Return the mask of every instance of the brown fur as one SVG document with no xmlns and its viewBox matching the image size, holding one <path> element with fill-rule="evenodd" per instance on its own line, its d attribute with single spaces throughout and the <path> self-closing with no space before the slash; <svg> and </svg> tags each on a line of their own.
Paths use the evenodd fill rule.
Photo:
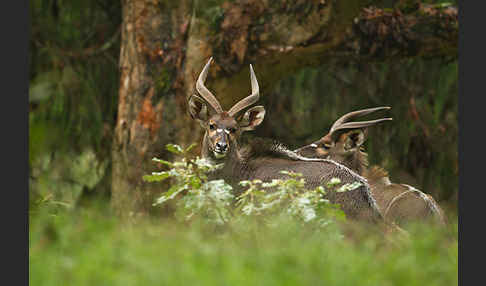
<svg viewBox="0 0 486 286">
<path fill-rule="evenodd" d="M 368 168 L 368 158 L 361 145 L 364 140 L 364 136 L 361 142 L 346 150 L 346 143 L 349 143 L 350 138 L 349 133 L 356 133 L 356 129 L 337 136 L 335 142 L 331 142 L 329 134 L 325 136 L 318 141 L 295 150 L 295 152 L 303 156 L 311 158 L 324 158 L 334 160 L 352 169 L 365 177 L 370 185 L 371 192 L 376 201 L 383 216 L 386 220 L 394 222 L 402 227 L 411 222 L 418 222 L 427 220 L 436 222 L 441 225 L 446 225 L 446 218 L 442 210 L 436 201 L 430 196 L 410 186 L 402 184 L 391 183 L 387 172 L 383 169 L 377 166 Z"/>
<path fill-rule="evenodd" d="M 202 157 L 216 163 L 222 163 L 223 167 L 209 175 L 210 179 L 221 178 L 232 185 L 236 192 L 240 191 L 239 181 L 259 179 L 263 181 L 270 181 L 274 179 L 282 179 L 287 176 L 279 172 L 283 170 L 291 171 L 303 174 L 307 188 L 315 188 L 319 186 L 324 186 L 334 177 L 339 178 L 342 184 L 360 182 L 362 186 L 346 192 L 328 192 L 327 196 L 331 202 L 340 204 L 343 210 L 348 217 L 376 223 L 383 221 L 380 211 L 370 191 L 370 187 L 365 179 L 350 169 L 334 161 L 323 159 L 311 159 L 300 156 L 277 143 L 258 139 L 239 145 L 242 132 L 252 130 L 262 123 L 265 113 L 263 106 L 255 106 L 248 109 L 240 117 L 238 114 L 256 102 L 259 97 L 259 88 L 257 80 L 251 65 L 250 70 L 252 93 L 238 102 L 227 112 L 223 110 L 215 97 L 204 85 L 212 59 L 211 57 L 200 74 L 196 84 L 196 89 L 202 97 L 192 95 L 188 102 L 189 112 L 192 118 L 199 121 L 201 125 L 205 130 L 202 149 Z M 212 108 L 214 115 L 210 115 L 207 102 Z"/>
<path fill-rule="evenodd" d="M 293 171 L 293 172 L 302 173 L 306 182 L 306 187 L 311 189 L 323 185 L 335 177 L 339 178 L 342 183 L 352 183 L 358 181 L 363 185 L 355 190 L 342 193 L 330 192 L 327 198 L 334 203 L 340 204 L 348 218 L 376 222 L 381 220 L 381 215 L 374 199 L 370 192 L 369 186 L 365 179 L 346 167 L 329 160 L 322 160 L 308 161 L 287 149 L 284 146 L 273 141 L 264 141 L 260 138 L 248 144 L 236 149 L 232 148 L 230 152 L 223 161 L 217 160 L 210 155 L 208 158 L 216 162 L 224 162 L 224 167 L 210 176 L 212 178 L 223 178 L 234 187 L 236 194 L 240 194 L 242 190 L 238 183 L 242 180 L 249 180 L 258 179 L 268 182 L 274 179 L 282 179 L 287 176 L 278 172 L 282 170 Z M 238 145 L 233 142 L 233 147 Z"/>
<path fill-rule="evenodd" d="M 284 170 L 302 173 L 305 180 L 307 188 L 315 188 L 325 184 L 335 177 L 339 178 L 343 184 L 347 183 L 360 182 L 361 186 L 354 190 L 340 193 L 332 192 L 328 194 L 328 199 L 333 203 L 339 203 L 348 218 L 373 222 L 383 221 L 377 205 L 370 191 L 369 185 L 365 179 L 347 167 L 330 160 L 322 159 L 309 159 L 298 155 L 277 142 L 260 138 L 254 138 L 239 146 L 240 136 L 243 131 L 252 129 L 262 122 L 262 118 L 255 115 L 245 116 L 251 120 L 245 123 L 233 121 L 228 118 L 222 118 L 218 113 L 210 117 L 202 116 L 207 119 L 200 124 L 205 128 L 202 149 L 202 157 L 216 163 L 223 163 L 224 167 L 210 175 L 211 179 L 223 179 L 234 187 L 236 194 L 241 191 L 239 181 L 258 179 L 269 182 L 273 179 L 282 179 L 287 176 L 279 172 Z M 228 142 L 229 150 L 223 154 L 215 152 L 215 145 L 218 140 Z M 214 130 L 225 130 L 234 129 L 234 132 L 220 132 L 216 134 Z M 198 111 L 203 108 L 193 105 L 198 109 L 191 113 L 198 115 Z M 216 125 L 211 130 L 210 124 Z M 255 108 L 258 113 L 262 110 Z M 251 108 L 246 112 L 252 112 Z"/>
</svg>

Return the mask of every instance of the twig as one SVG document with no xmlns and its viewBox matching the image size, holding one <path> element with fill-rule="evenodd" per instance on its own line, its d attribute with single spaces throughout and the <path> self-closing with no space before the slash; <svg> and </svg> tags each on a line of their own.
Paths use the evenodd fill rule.
<svg viewBox="0 0 486 286">
<path fill-rule="evenodd" d="M 87 48 L 84 49 L 80 51 L 67 51 L 63 49 L 58 47 L 54 47 L 61 55 L 70 57 L 78 59 L 81 58 L 93 56 L 104 52 L 110 48 L 112 46 L 119 36 L 121 32 L 121 26 L 119 26 L 115 33 L 113 35 L 110 39 L 100 46 L 94 46 Z M 37 40 L 33 41 L 39 46 L 45 48 L 49 46 L 45 44 L 44 44 Z"/>
</svg>

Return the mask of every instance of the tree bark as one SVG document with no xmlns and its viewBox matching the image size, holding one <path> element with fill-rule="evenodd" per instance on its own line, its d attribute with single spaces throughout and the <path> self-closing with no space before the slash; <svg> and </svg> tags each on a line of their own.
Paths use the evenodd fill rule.
<svg viewBox="0 0 486 286">
<path fill-rule="evenodd" d="M 457 57 L 457 35 L 458 29 L 457 8 L 421 5 L 405 12 L 398 10 L 385 10 L 368 7 L 369 1 L 334 1 L 330 0 L 312 1 L 283 1 L 247 0 L 224 2 L 221 6 L 205 7 L 203 2 L 186 0 L 177 2 L 149 0 L 123 0 L 123 16 L 120 61 L 121 76 L 120 81 L 118 115 L 112 153 L 113 162 L 112 185 L 112 206 L 120 216 L 143 216 L 150 213 L 154 196 L 164 190 L 160 185 L 143 182 L 142 176 L 156 170 L 158 166 L 150 160 L 154 157 L 171 159 L 165 148 L 166 143 L 175 143 L 186 146 L 193 142 L 200 142 L 202 134 L 198 125 L 189 118 L 186 108 L 186 98 L 195 92 L 194 83 L 202 67 L 211 55 L 215 59 L 206 83 L 226 109 L 250 92 L 249 70 L 248 65 L 253 64 L 263 93 L 270 90 L 279 79 L 305 66 L 320 65 L 337 58 L 357 60 L 379 61 L 395 57 Z"/>
<path fill-rule="evenodd" d="M 179 72 L 184 58 L 184 49 L 190 9 L 188 1 L 180 1 L 177 6 L 150 0 L 123 0 L 122 38 L 120 58 L 121 77 L 120 81 L 118 114 L 112 152 L 113 165 L 112 176 L 112 206 L 117 214 L 124 216 L 145 216 L 149 213 L 155 195 L 162 191 L 158 185 L 142 182 L 142 176 L 156 170 L 156 165 L 150 160 L 154 157 L 169 157 L 165 149 L 166 144 L 184 136 L 184 132 L 189 130 L 184 116 L 185 108 L 181 88 L 182 76 Z"/>
</svg>

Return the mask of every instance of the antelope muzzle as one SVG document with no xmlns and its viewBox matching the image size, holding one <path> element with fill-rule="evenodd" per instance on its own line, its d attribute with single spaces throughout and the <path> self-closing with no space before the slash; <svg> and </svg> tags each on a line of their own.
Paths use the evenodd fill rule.
<svg viewBox="0 0 486 286">
<path fill-rule="evenodd" d="M 217 158 L 221 158 L 225 157 L 229 150 L 229 141 L 228 134 L 225 133 L 225 129 L 217 128 L 213 134 L 213 136 L 211 136 L 214 148 L 213 151 L 215 157 Z"/>
</svg>

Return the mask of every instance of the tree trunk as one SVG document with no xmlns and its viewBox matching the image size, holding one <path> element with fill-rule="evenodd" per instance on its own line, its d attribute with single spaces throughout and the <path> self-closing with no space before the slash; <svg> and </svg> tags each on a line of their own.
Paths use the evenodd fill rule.
<svg viewBox="0 0 486 286">
<path fill-rule="evenodd" d="M 112 152 L 113 165 L 112 176 L 112 205 L 117 214 L 124 216 L 144 216 L 149 213 L 155 195 L 162 191 L 158 185 L 142 182 L 142 176 L 156 170 L 152 157 L 168 158 L 164 145 L 184 136 L 190 130 L 186 124 L 192 124 L 184 118 L 185 111 L 181 80 L 182 74 L 178 72 L 181 68 L 184 57 L 185 42 L 190 8 L 187 1 L 182 1 L 176 6 L 150 0 L 123 0 L 122 38 L 120 60 L 121 77 L 120 81 L 118 114 Z"/>
<path fill-rule="evenodd" d="M 152 157 L 171 159 L 164 146 L 168 143 L 175 143 L 186 146 L 194 141 L 200 143 L 202 130 L 187 114 L 185 99 L 195 91 L 194 83 L 202 67 L 210 56 L 215 58 L 206 85 L 215 93 L 225 110 L 250 92 L 249 70 L 248 65 L 253 64 L 263 93 L 270 90 L 279 79 L 302 67 L 322 64 L 331 59 L 381 60 L 393 57 L 457 57 L 457 9 L 450 7 L 441 7 L 421 5 L 403 12 L 396 10 L 391 11 L 364 7 L 371 1 L 282 1 L 246 0 L 225 2 L 220 6 L 207 7 L 200 1 L 166 1 L 144 0 L 123 0 L 123 15 L 120 66 L 121 71 L 118 115 L 113 146 L 112 206 L 119 215 L 137 216 L 150 214 L 153 197 L 163 191 L 160 185 L 143 182 L 142 176 L 158 169 Z"/>
</svg>

